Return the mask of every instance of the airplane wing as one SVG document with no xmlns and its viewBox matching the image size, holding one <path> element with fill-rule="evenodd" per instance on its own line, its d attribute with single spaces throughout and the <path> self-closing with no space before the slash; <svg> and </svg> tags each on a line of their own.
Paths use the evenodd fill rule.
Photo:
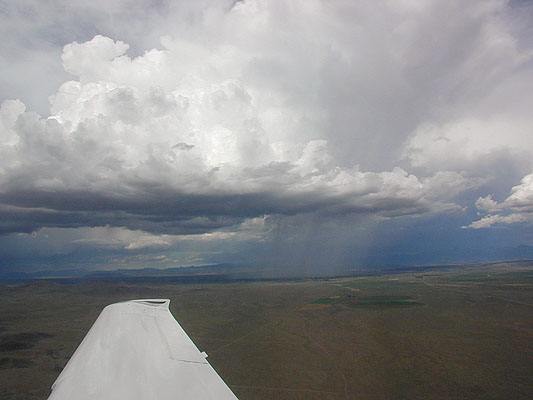
<svg viewBox="0 0 533 400">
<path fill-rule="evenodd" d="M 226 400 L 237 400 L 237 398 L 207 361 L 205 353 L 201 353 L 171 314 L 169 308 L 170 301 L 165 299 L 131 300 L 106 306 L 53 385 L 49 400 L 172 400 L 178 399 L 205 400 L 209 399 Z"/>
</svg>

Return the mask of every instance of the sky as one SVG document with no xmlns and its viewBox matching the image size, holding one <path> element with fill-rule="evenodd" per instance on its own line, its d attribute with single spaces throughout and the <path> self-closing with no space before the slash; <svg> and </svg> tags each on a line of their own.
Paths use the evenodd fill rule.
<svg viewBox="0 0 533 400">
<path fill-rule="evenodd" d="M 216 0 L 182 1 L 150 0 L 84 1 L 0 0 L 0 271 L 141 268 L 160 268 L 226 263 L 318 273 L 368 266 L 413 265 L 529 259 L 533 257 L 533 2 L 514 0 L 366 1 L 270 0 Z"/>
</svg>

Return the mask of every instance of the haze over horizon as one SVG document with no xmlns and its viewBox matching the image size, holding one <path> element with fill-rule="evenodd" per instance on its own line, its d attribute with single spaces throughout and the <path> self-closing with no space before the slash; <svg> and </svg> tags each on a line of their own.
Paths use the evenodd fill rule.
<svg viewBox="0 0 533 400">
<path fill-rule="evenodd" d="M 210 0 L 177 2 L 168 0 L 70 1 L 6 1 L 0 4 L 1 55 L 0 104 L 0 272 L 71 268 L 102 269 L 178 266 L 229 263 L 322 271 L 361 265 L 441 263 L 533 259 L 533 2 L 524 1 L 486 0 L 351 2 L 338 1 Z"/>
</svg>

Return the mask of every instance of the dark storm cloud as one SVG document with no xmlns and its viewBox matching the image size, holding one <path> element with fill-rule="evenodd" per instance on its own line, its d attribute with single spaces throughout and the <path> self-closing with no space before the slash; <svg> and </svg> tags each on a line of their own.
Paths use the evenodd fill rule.
<svg viewBox="0 0 533 400">
<path fill-rule="evenodd" d="M 435 205 L 420 197 L 403 198 L 399 197 L 372 198 L 375 193 L 363 193 L 356 197 L 352 195 L 342 195 L 330 197 L 320 192 L 312 192 L 290 195 L 278 195 L 266 192 L 258 193 L 198 195 L 167 191 L 161 188 L 155 189 L 149 186 L 135 192 L 134 197 L 119 193 L 110 194 L 76 191 L 62 191 L 46 192 L 34 190 L 8 192 L 0 195 L 1 233 L 23 232 L 28 233 L 43 227 L 53 227 L 70 228 L 84 226 L 103 226 L 107 225 L 145 231 L 157 234 L 192 234 L 203 233 L 240 224 L 247 219 L 271 214 L 289 216 L 300 214 L 317 214 L 325 218 L 352 214 L 371 215 L 381 215 L 385 217 L 428 213 Z"/>
<path fill-rule="evenodd" d="M 528 4 L 500 0 L 362 3 L 268 0 L 179 2 L 138 0 L 107 3 L 103 14 L 103 2 L 7 2 L 0 12 L 3 34 L 1 92 L 4 100 L 0 113 L 0 238 L 13 249 L 36 245 L 32 240 L 71 249 L 69 239 L 97 248 L 107 242 L 124 252 L 153 248 L 194 253 L 190 261 L 214 251 L 220 258 L 275 253 L 277 263 L 302 257 L 307 245 L 317 249 L 304 258 L 318 262 L 321 248 L 341 265 L 364 259 L 369 232 L 385 222 L 402 230 L 405 219 L 457 218 L 457 229 L 531 224 L 531 203 L 533 76 L 530 28 L 524 15 L 532 11 Z M 50 110 L 43 105 L 50 95 Z"/>
</svg>

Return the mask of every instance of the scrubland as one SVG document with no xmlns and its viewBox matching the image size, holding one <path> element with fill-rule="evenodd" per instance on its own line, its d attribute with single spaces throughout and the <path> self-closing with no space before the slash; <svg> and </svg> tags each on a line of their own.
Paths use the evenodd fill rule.
<svg viewBox="0 0 533 400">
<path fill-rule="evenodd" d="M 522 263 L 463 267 L 389 275 L 328 279 L 277 281 L 261 281 L 181 284 L 160 282 L 41 281 L 0 286 L 0 399 L 45 399 L 50 392 L 50 387 L 104 306 L 114 302 L 138 298 L 171 298 L 171 311 L 199 348 L 208 353 L 211 364 L 241 400 L 260 399 L 529 399 L 533 390 L 533 264 Z"/>
</svg>

